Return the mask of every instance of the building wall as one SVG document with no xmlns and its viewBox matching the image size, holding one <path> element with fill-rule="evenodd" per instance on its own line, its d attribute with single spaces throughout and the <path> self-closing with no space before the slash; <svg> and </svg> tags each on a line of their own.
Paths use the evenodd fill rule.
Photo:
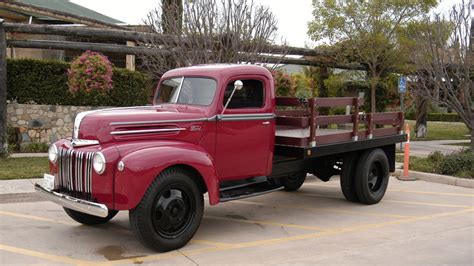
<svg viewBox="0 0 474 266">
<path fill-rule="evenodd" d="M 7 127 L 10 133 L 10 139 L 14 139 L 18 147 L 34 142 L 41 143 L 51 143 L 59 139 L 72 137 L 73 124 L 76 116 L 79 112 L 102 108 L 104 107 L 76 106 L 42 105 L 28 104 L 9 103 L 7 106 Z"/>
</svg>

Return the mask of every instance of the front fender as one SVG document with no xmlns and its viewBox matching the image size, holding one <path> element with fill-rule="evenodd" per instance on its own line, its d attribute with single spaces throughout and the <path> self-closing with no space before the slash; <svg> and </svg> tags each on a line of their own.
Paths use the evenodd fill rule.
<svg viewBox="0 0 474 266">
<path fill-rule="evenodd" d="M 126 155 L 121 159 L 125 166 L 123 171 L 116 171 L 114 196 L 115 202 L 115 209 L 120 210 L 129 210 L 135 208 L 141 200 L 144 194 L 152 182 L 162 171 L 171 166 L 176 165 L 186 165 L 191 167 L 198 171 L 203 178 L 204 182 L 207 187 L 210 205 L 216 205 L 219 201 L 219 184 L 212 158 L 207 152 L 200 147 L 189 143 L 181 143 L 171 146 L 158 146 L 136 150 Z"/>
</svg>

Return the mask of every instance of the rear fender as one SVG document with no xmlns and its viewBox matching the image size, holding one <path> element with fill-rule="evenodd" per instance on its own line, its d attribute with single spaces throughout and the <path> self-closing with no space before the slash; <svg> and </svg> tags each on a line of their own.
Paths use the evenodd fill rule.
<svg viewBox="0 0 474 266">
<path fill-rule="evenodd" d="M 161 172 L 169 167 L 176 165 L 185 165 L 194 169 L 200 174 L 207 188 L 209 197 L 209 201 L 212 206 L 219 202 L 219 185 L 213 161 L 210 155 L 198 146 L 186 143 L 182 143 L 175 146 L 162 146 L 152 147 L 134 151 L 124 156 L 121 160 L 125 166 L 123 171 L 116 171 L 115 182 L 115 203 L 114 205 L 116 210 L 129 210 L 135 208 L 141 200 L 144 194 L 152 182 Z"/>
</svg>

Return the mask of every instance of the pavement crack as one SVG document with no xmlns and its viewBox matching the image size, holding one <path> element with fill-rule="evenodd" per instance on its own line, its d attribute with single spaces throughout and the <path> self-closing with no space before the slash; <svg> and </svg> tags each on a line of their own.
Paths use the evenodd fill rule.
<svg viewBox="0 0 474 266">
<path fill-rule="evenodd" d="M 191 258 L 185 254 L 179 249 L 177 249 L 177 252 L 184 256 L 185 257 L 191 262 L 195 265 L 200 265 L 196 262 Z"/>
</svg>

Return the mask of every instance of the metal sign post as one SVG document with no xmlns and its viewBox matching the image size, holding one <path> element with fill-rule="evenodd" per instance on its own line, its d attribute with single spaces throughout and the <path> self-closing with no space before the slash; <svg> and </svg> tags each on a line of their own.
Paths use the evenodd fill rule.
<svg viewBox="0 0 474 266">
<path fill-rule="evenodd" d="M 400 111 L 403 112 L 404 112 L 404 96 L 406 92 L 406 83 L 407 79 L 406 76 L 400 76 L 398 82 L 398 88 L 400 95 Z M 402 150 L 403 149 L 402 144 L 401 142 L 400 144 L 400 150 Z"/>
</svg>

